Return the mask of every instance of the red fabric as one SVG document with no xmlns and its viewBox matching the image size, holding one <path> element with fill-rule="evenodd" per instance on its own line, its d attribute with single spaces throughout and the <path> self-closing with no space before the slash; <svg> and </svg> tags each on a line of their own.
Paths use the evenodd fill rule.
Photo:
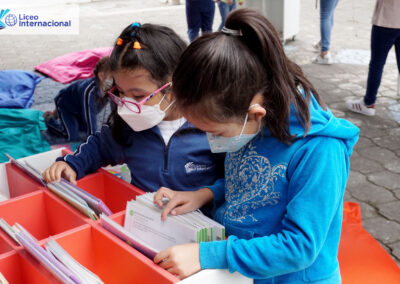
<svg viewBox="0 0 400 284">
<path fill-rule="evenodd" d="M 106 48 L 101 48 L 85 50 L 77 52 L 66 54 L 52 59 L 35 67 L 36 70 L 50 77 L 59 82 L 66 84 L 79 79 L 84 79 L 89 78 L 93 76 L 93 70 L 96 64 L 101 57 L 107 56 L 111 54 L 112 48 L 108 47 Z"/>
<path fill-rule="evenodd" d="M 400 269 L 392 258 L 368 232 L 362 227 L 361 218 L 361 211 L 358 203 L 350 202 L 344 202 L 342 231 L 339 249 L 339 262 L 343 284 L 369 284 L 386 283 L 384 284 L 400 283 Z"/>
</svg>

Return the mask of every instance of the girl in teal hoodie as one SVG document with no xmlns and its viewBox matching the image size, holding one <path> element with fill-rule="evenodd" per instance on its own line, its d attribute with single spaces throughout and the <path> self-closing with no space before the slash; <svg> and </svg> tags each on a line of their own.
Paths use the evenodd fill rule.
<svg viewBox="0 0 400 284">
<path fill-rule="evenodd" d="M 162 218 L 194 210 L 209 202 L 218 207 L 214 218 L 225 226 L 229 236 L 226 240 L 176 246 L 159 253 L 153 261 L 182 279 L 202 269 L 227 269 L 231 272 L 237 272 L 254 279 L 254 283 L 340 283 L 341 279 L 337 257 L 342 221 L 343 196 L 349 172 L 349 157 L 358 138 L 359 129 L 345 120 L 336 118 L 323 103 L 317 92 L 301 71 L 300 67 L 286 57 L 277 33 L 269 21 L 257 12 L 245 8 L 230 13 L 223 31 L 205 35 L 193 42 L 183 54 L 173 76 L 173 89 L 178 105 L 188 120 L 206 133 L 212 152 L 227 152 L 225 160 L 225 179 L 216 185 L 193 192 L 177 192 L 166 189 L 158 190 L 154 201 L 161 206 L 163 196 L 171 199 L 162 212 Z"/>
</svg>

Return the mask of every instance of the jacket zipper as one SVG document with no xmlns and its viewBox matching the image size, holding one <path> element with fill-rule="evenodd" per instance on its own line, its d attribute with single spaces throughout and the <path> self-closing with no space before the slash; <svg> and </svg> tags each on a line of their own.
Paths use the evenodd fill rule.
<svg viewBox="0 0 400 284">
<path fill-rule="evenodd" d="M 165 144 L 165 142 L 161 134 L 155 133 L 157 135 L 164 145 L 164 161 L 163 170 L 166 171 L 168 170 L 168 163 L 169 149 L 170 143 L 173 137 L 177 134 L 185 131 L 187 129 L 181 129 L 183 130 L 179 130 L 174 133 L 173 134 L 170 138 L 167 144 Z"/>
</svg>

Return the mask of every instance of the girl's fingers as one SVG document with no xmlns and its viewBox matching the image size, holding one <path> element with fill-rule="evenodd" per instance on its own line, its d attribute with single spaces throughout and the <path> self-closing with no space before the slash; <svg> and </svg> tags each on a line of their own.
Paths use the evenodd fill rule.
<svg viewBox="0 0 400 284">
<path fill-rule="evenodd" d="M 194 210 L 190 207 L 192 207 L 190 203 L 183 203 L 182 205 L 178 206 L 171 210 L 171 215 L 180 215 Z"/>
<path fill-rule="evenodd" d="M 159 266 L 167 270 L 173 267 L 174 265 L 172 261 L 171 262 L 170 258 L 167 258 L 165 259 L 159 263 Z"/>
<path fill-rule="evenodd" d="M 165 187 L 161 187 L 155 194 L 153 199 L 154 203 L 158 205 L 161 209 L 162 205 L 163 205 L 162 200 L 164 198 L 172 199 L 174 194 L 173 195 L 173 191 Z"/>
<path fill-rule="evenodd" d="M 61 175 L 64 170 L 66 170 L 66 167 L 63 165 L 56 167 L 55 174 L 55 179 L 56 181 L 60 181 L 61 179 Z"/>
<path fill-rule="evenodd" d="M 183 201 L 177 196 L 177 198 L 171 199 L 166 205 L 161 215 L 161 219 L 164 220 L 167 218 L 168 214 L 170 214 L 178 205 L 182 204 Z M 176 213 L 175 211 L 174 213 Z"/>
<path fill-rule="evenodd" d="M 157 254 L 154 258 L 154 262 L 157 263 L 157 264 L 166 259 L 169 257 L 169 249 L 165 249 L 167 250 L 164 250 Z"/>
<path fill-rule="evenodd" d="M 49 171 L 47 168 L 42 174 L 43 179 L 47 182 L 49 181 Z"/>
<path fill-rule="evenodd" d="M 64 170 L 64 175 L 67 180 L 73 184 L 76 185 L 76 175 L 75 171 L 69 168 L 66 168 L 65 172 Z"/>
<path fill-rule="evenodd" d="M 57 164 L 53 164 L 50 168 L 49 170 L 50 180 L 50 181 L 54 181 L 56 179 L 55 177 L 55 173 L 57 168 Z"/>
</svg>

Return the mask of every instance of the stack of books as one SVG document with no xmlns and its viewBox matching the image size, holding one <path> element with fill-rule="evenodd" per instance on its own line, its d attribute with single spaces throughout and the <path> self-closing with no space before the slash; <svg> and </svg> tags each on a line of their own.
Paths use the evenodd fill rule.
<svg viewBox="0 0 400 284">
<path fill-rule="evenodd" d="M 9 159 L 11 163 L 15 165 L 41 184 L 46 187 L 62 199 L 81 212 L 86 215 L 93 220 L 97 220 L 100 214 L 104 214 L 108 216 L 112 214 L 110 210 L 102 200 L 90 194 L 84 190 L 76 186 L 64 179 L 59 182 L 55 181 L 48 183 L 42 178 L 41 172 L 27 162 L 25 161 L 18 161 L 11 157 L 10 155 L 6 154 Z"/>
<path fill-rule="evenodd" d="M 103 283 L 99 277 L 80 264 L 67 253 L 55 240 L 50 237 L 46 242 L 43 248 L 37 244 L 38 240 L 33 237 L 27 230 L 17 223 L 11 227 L 9 224 L 2 219 L 0 219 L 0 227 L 36 259 L 51 273 L 59 280 L 64 283 L 72 284 L 83 283 L 91 283 L 95 284 L 99 283 Z"/>
<path fill-rule="evenodd" d="M 209 218 L 198 210 L 177 216 L 168 216 L 165 221 L 161 221 L 161 216 L 162 208 L 159 208 L 153 201 L 154 193 L 147 193 L 136 197 L 136 200 L 128 201 L 126 210 L 124 227 L 115 222 L 110 218 L 102 214 L 100 218 L 102 226 L 109 231 L 134 247 L 150 258 L 154 258 L 155 255 L 163 250 L 175 245 L 190 243 L 198 243 L 202 242 L 224 240 L 225 238 L 225 230 L 224 226 Z"/>
</svg>

